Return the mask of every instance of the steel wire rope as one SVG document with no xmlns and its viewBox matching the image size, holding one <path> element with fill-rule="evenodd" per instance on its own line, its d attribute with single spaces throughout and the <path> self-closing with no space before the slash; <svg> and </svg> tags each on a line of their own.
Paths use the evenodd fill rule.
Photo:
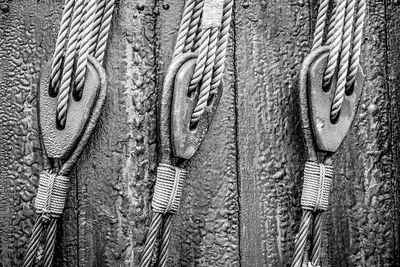
<svg viewBox="0 0 400 267">
<path fill-rule="evenodd" d="M 220 32 L 220 35 L 217 47 L 215 62 L 212 78 L 211 86 L 210 91 L 210 95 L 214 94 L 217 90 L 221 81 L 224 72 L 227 50 L 227 46 L 229 39 L 229 35 L 230 27 L 232 19 L 232 14 L 234 1 L 225 1 L 224 6 L 222 24 Z"/>
<path fill-rule="evenodd" d="M 200 68 L 202 72 L 200 77 L 199 82 L 189 85 L 189 91 L 193 91 L 197 86 L 200 81 L 200 87 L 198 99 L 197 103 L 193 111 L 191 118 L 191 124 L 195 123 L 200 120 L 201 115 L 203 114 L 207 105 L 207 102 L 210 96 L 211 84 L 212 80 L 217 48 L 219 31 L 218 28 L 213 28 L 206 31 L 209 36 L 208 44 L 205 45 L 207 52 L 204 56 L 205 61 L 201 60 L 198 64 L 204 64 Z M 203 57 L 202 50 L 203 44 L 200 49 L 199 57 Z M 196 64 L 195 74 L 197 74 L 197 66 Z M 193 82 L 194 78 L 193 76 L 192 80 Z"/>
<path fill-rule="evenodd" d="M 177 39 L 174 50 L 173 58 L 183 53 L 184 52 L 185 44 L 189 30 L 194 26 L 191 27 L 191 20 L 196 2 L 195 0 L 187 0 L 185 4 L 184 11 L 182 17 Z"/>
<path fill-rule="evenodd" d="M 346 88 L 347 89 L 353 85 L 357 73 L 359 68 L 360 57 L 364 23 L 366 10 L 366 0 L 359 0 L 357 9 L 356 20 L 354 28 L 354 37 L 353 41 L 352 46 L 349 69 L 347 77 Z"/>
<path fill-rule="evenodd" d="M 328 14 L 328 9 L 330 0 L 322 0 L 319 7 L 317 20 L 314 33 L 314 38 L 313 45 L 311 50 L 314 50 L 318 48 L 322 45 L 323 41 L 323 37 L 324 35 L 326 22 Z"/>
<path fill-rule="evenodd" d="M 202 37 L 200 41 L 199 53 L 194 73 L 189 86 L 189 93 L 192 93 L 200 83 L 199 96 L 191 118 L 191 124 L 193 125 L 199 121 L 207 106 L 207 102 L 212 94 L 214 94 L 218 87 L 223 74 L 226 56 L 227 42 L 228 42 L 230 25 L 232 16 L 233 0 L 228 0 L 223 2 L 223 6 L 221 24 L 218 28 L 209 28 L 203 30 Z"/>
<path fill-rule="evenodd" d="M 100 26 L 99 35 L 97 39 L 97 42 L 94 56 L 98 61 L 101 65 L 103 64 L 108 37 L 110 31 L 113 12 L 114 12 L 115 2 L 115 0 L 107 0 L 106 3 Z"/>
<path fill-rule="evenodd" d="M 155 246 L 159 232 L 162 225 L 163 219 L 163 215 L 162 213 L 154 212 L 153 215 L 152 219 L 146 239 L 144 248 L 141 257 L 140 267 L 147 267 L 151 265 L 151 261 L 154 253 Z"/>
<path fill-rule="evenodd" d="M 90 49 L 90 43 L 92 39 L 92 35 L 94 35 L 93 29 L 95 16 L 96 16 L 97 5 L 97 1 L 87 0 L 84 12 L 84 16 L 80 31 L 78 38 L 79 40 L 78 47 L 79 49 L 77 54 L 78 54 L 75 70 L 75 86 L 74 91 L 78 98 L 81 96 L 85 81 L 86 70 L 88 57 Z"/>
<path fill-rule="evenodd" d="M 323 85 L 325 87 L 329 86 L 332 78 L 335 72 L 337 67 L 340 49 L 342 40 L 343 30 L 347 0 L 338 0 L 337 8 L 335 14 L 335 18 L 333 30 L 332 41 L 330 44 L 331 49 L 328 57 L 328 61 L 326 69 L 324 74 Z"/>
<path fill-rule="evenodd" d="M 174 59 L 186 52 L 196 51 L 197 56 L 195 69 L 188 89 L 189 93 L 195 91 L 200 85 L 201 99 L 201 103 L 197 102 L 197 106 L 202 105 L 207 102 L 210 93 L 211 83 L 216 89 L 221 79 L 226 55 L 226 50 L 232 13 L 233 0 L 228 0 L 221 3 L 221 23 L 215 27 L 203 27 L 202 22 L 205 0 L 188 0 L 185 4 L 173 56 Z M 150 266 L 152 261 L 156 243 L 161 230 L 160 253 L 158 259 L 158 266 L 163 267 L 167 265 L 171 234 L 173 213 L 166 212 L 165 214 L 153 210 L 153 216 L 142 254 L 140 265 L 142 267 Z"/>
<path fill-rule="evenodd" d="M 92 35 L 90 40 L 89 49 L 89 54 L 94 56 L 95 51 L 96 49 L 97 41 L 99 34 L 101 26 L 101 22 L 103 17 L 106 4 L 106 0 L 98 0 L 95 16 L 93 23 Z"/>
<path fill-rule="evenodd" d="M 72 77 L 78 77 L 78 86 L 83 86 L 82 82 L 87 64 L 87 58 L 88 54 L 97 53 L 98 58 L 102 61 L 104 57 L 105 48 L 110 26 L 115 1 L 97 0 L 67 0 L 65 4 L 56 43 L 55 51 L 52 62 L 49 86 L 49 92 L 52 97 L 60 92 L 57 110 L 57 119 L 61 119 L 61 126 L 64 126 L 68 107 L 68 99 L 71 87 L 73 87 Z M 52 266 L 56 236 L 58 216 L 47 214 L 45 210 L 44 213 L 38 213 L 23 262 L 22 266 L 26 267 L 31 266 L 36 263 L 48 267 Z M 72 167 L 76 162 L 97 122 L 100 113 L 100 109 L 95 109 L 90 120 L 91 123 L 85 131 L 87 133 L 78 143 L 76 148 L 71 155 L 61 167 L 57 175 L 64 175 L 68 176 Z M 99 96 L 99 100 L 95 107 L 103 106 L 106 92 L 102 91 Z M 38 247 L 44 233 L 45 237 L 44 249 Z M 47 206 L 52 205 L 50 195 L 47 195 L 45 202 Z M 78 63 L 78 76 L 74 73 L 76 60 Z M 47 190 L 52 190 L 52 184 L 50 184 Z M 54 169 L 49 171 L 53 173 Z"/>
<path fill-rule="evenodd" d="M 50 84 L 50 90 L 52 95 L 57 95 L 58 92 L 59 80 L 62 74 L 61 67 L 62 67 L 66 46 L 68 39 L 69 27 L 72 17 L 72 13 L 74 9 L 75 1 L 73 0 L 66 0 L 65 3 L 61 21 L 54 54 L 52 64 L 52 68 Z"/>
<path fill-rule="evenodd" d="M 212 82 L 215 82 L 214 87 L 221 77 L 226 54 L 226 44 L 228 40 L 229 29 L 232 12 L 233 1 L 229 0 L 221 5 L 221 12 L 223 20 L 217 27 L 202 27 L 203 8 L 206 1 L 202 0 L 193 1 L 188 0 L 185 4 L 174 53 L 173 59 L 184 53 L 195 50 L 198 54 L 195 69 L 189 87 L 189 92 L 194 91 L 200 85 L 201 98 L 201 102 L 207 102 Z M 140 266 L 150 266 L 153 256 L 157 239 L 161 231 L 160 253 L 158 260 L 158 266 L 167 266 L 173 214 L 168 212 L 164 214 L 154 210 L 152 220 L 142 255 Z M 217 76 L 214 76 L 214 69 L 218 70 Z M 206 93 L 203 88 L 209 88 Z M 197 105 L 200 105 L 198 100 Z"/>
<path fill-rule="evenodd" d="M 205 0 L 196 0 L 196 3 L 193 9 L 192 17 L 189 25 L 189 29 L 187 33 L 187 36 L 185 40 L 185 44 L 184 51 L 182 52 L 187 52 L 196 50 L 197 48 L 198 40 L 201 36 L 201 31 L 200 27 L 203 10 Z"/>
<path fill-rule="evenodd" d="M 324 86 L 330 85 L 333 75 L 338 72 L 338 79 L 335 92 L 334 100 L 332 101 L 331 118 L 332 120 L 336 119 L 340 111 L 344 96 L 344 92 L 354 83 L 356 75 L 358 71 L 361 46 L 363 25 L 365 16 L 366 4 L 366 0 L 358 0 L 357 11 L 355 13 L 356 0 L 338 1 L 332 1 L 334 5 L 329 22 L 328 27 L 326 27 L 328 7 L 330 1 L 321 0 L 315 29 L 312 50 L 316 49 L 323 45 L 323 37 L 326 29 L 325 45 L 330 46 L 327 67 L 324 74 Z M 312 266 L 319 266 L 321 258 L 322 227 L 323 223 L 323 211 L 318 211 L 308 210 L 303 208 L 303 213 L 299 230 L 295 243 L 295 250 L 291 266 L 298 267 L 302 266 L 305 255 L 308 237 L 311 237 L 311 255 L 310 260 Z M 327 157 L 323 163 L 331 165 L 331 157 Z"/>
<path fill-rule="evenodd" d="M 355 0 L 348 0 L 347 5 L 345 11 L 344 28 L 343 26 L 342 42 L 340 52 L 339 68 L 338 77 L 334 98 L 331 109 L 331 120 L 334 121 L 336 120 L 340 112 L 345 95 L 345 89 L 349 67 L 349 63 L 351 50 L 352 38 L 354 22 L 354 16 Z"/>
<path fill-rule="evenodd" d="M 160 251 L 159 262 L 158 266 L 163 267 L 167 266 L 167 264 L 169 253 L 169 246 L 171 237 L 172 225 L 173 214 L 165 214 L 164 217 L 163 223 L 161 240 Z"/>
<path fill-rule="evenodd" d="M 69 97 L 71 89 L 71 84 L 76 53 L 77 51 L 78 37 L 80 28 L 82 21 L 83 12 L 85 1 L 83 0 L 77 0 L 74 7 L 68 40 L 67 50 L 65 56 L 64 60 L 62 77 L 61 78 L 60 91 L 58 99 L 57 114 L 57 121 L 60 127 L 60 128 L 64 128 L 66 123 L 67 113 L 69 102 Z"/>
</svg>

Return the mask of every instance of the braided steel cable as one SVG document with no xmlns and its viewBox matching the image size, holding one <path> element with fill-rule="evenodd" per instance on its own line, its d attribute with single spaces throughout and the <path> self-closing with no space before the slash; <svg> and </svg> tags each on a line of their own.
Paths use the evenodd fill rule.
<svg viewBox="0 0 400 267">
<path fill-rule="evenodd" d="M 335 24 L 334 29 L 334 35 L 332 38 L 331 49 L 329 54 L 327 67 L 324 74 L 323 82 L 323 86 L 326 87 L 330 84 L 332 78 L 336 70 L 338 63 L 339 54 L 342 42 L 343 28 L 345 16 L 347 0 L 339 0 L 338 3 L 337 10 L 335 14 L 336 17 L 334 23 Z"/>
<path fill-rule="evenodd" d="M 25 254 L 25 257 L 22 264 L 23 267 L 28 267 L 32 266 L 35 262 L 38 249 L 42 233 L 44 227 L 43 223 L 43 219 L 42 215 L 39 215 L 36 221 L 32 230 L 32 234 L 30 238 L 30 241 L 28 245 L 28 248 Z"/>
<path fill-rule="evenodd" d="M 193 124 L 199 121 L 206 108 L 210 93 L 211 84 L 215 62 L 216 54 L 219 32 L 218 28 L 212 28 L 211 30 L 207 56 L 205 57 L 207 58 L 202 76 L 201 85 L 198 100 L 191 117 L 191 123 Z M 189 89 L 190 91 L 190 86 Z"/>
<path fill-rule="evenodd" d="M 201 83 L 200 90 L 200 95 L 195 110 L 192 115 L 199 118 L 203 112 L 208 100 L 217 54 L 218 44 L 224 45 L 220 51 L 221 59 L 225 59 L 226 42 L 228 41 L 228 37 L 221 41 L 219 29 L 224 12 L 224 3 L 221 1 L 216 3 L 217 6 L 210 0 L 205 8 L 207 18 L 202 22 L 204 0 L 199 0 L 195 1 L 188 0 L 185 6 L 179 31 L 173 57 L 178 58 L 184 53 L 197 49 L 197 44 L 200 43 L 195 69 L 189 84 L 188 93 L 194 92 Z M 140 266 L 143 267 L 150 266 L 156 243 L 160 230 L 162 230 L 160 249 L 160 254 L 158 260 L 158 266 L 167 266 L 169 254 L 169 248 L 171 236 L 173 213 L 177 211 L 179 204 L 180 195 L 182 190 L 182 180 L 186 175 L 186 171 L 174 166 L 167 164 L 160 164 L 157 171 L 157 177 L 152 206 L 154 214 L 147 236 L 144 249 L 142 255 Z M 232 3 L 226 5 L 229 11 L 224 13 L 231 15 Z M 229 31 L 230 20 L 225 26 L 226 31 L 225 36 Z"/>
<path fill-rule="evenodd" d="M 111 25 L 111 22 L 115 4 L 115 0 L 109 0 L 106 5 L 104 9 L 104 13 L 102 18 L 100 30 L 99 35 L 97 41 L 95 52 L 95 57 L 101 65 L 102 63 L 103 65 L 103 61 L 105 54 L 105 50 L 107 45 L 107 41 Z"/>
<path fill-rule="evenodd" d="M 343 40 L 342 40 L 340 57 L 338 78 L 333 103 L 332 103 L 330 116 L 332 121 L 336 120 L 339 114 L 344 100 L 345 94 L 345 88 L 349 66 L 350 54 L 351 50 L 352 38 L 354 22 L 355 0 L 348 0 L 348 4 L 346 8 L 346 12 L 345 21 L 343 32 Z"/>
<path fill-rule="evenodd" d="M 58 92 L 58 86 L 59 80 L 62 74 L 62 70 L 61 68 L 66 47 L 65 46 L 67 42 L 67 38 L 69 30 L 69 25 L 71 21 L 75 0 L 65 0 L 65 6 L 63 12 L 58 35 L 56 45 L 55 51 L 53 57 L 52 68 L 50 82 L 50 90 L 55 96 Z"/>
<path fill-rule="evenodd" d="M 191 24 L 191 20 L 196 2 L 195 0 L 188 0 L 185 4 L 183 13 L 179 29 L 178 35 L 175 46 L 174 51 L 173 58 L 183 53 L 185 47 L 185 43 L 187 39 L 187 35 L 189 31 Z M 192 27 L 194 26 L 193 24 Z"/>
<path fill-rule="evenodd" d="M 318 12 L 318 15 L 314 33 L 314 37 L 312 49 L 311 50 L 317 49 L 318 48 L 322 45 L 323 41 L 323 36 L 325 31 L 325 27 L 327 18 L 328 9 L 330 0 L 321 0 Z"/>
<path fill-rule="evenodd" d="M 333 9 L 331 15 L 329 22 L 327 34 L 326 41 L 327 39 L 326 44 L 329 45 L 333 42 L 333 38 L 335 33 L 335 22 L 337 18 L 337 5 L 335 4 Z"/>
<path fill-rule="evenodd" d="M 53 262 L 55 245 L 56 238 L 57 222 L 57 218 L 52 218 L 50 219 L 50 223 L 47 230 L 44 252 L 44 260 L 43 258 L 44 263 L 43 266 L 46 267 L 51 267 Z"/>
<path fill-rule="evenodd" d="M 166 267 L 168 262 L 169 254 L 169 247 L 171 236 L 172 226 L 172 222 L 173 214 L 167 213 L 169 214 L 164 215 L 164 221 L 163 225 L 161 241 L 160 254 L 158 266 L 161 267 Z"/>
<path fill-rule="evenodd" d="M 95 34 L 91 31 L 91 25 L 97 13 L 96 4 L 96 0 L 78 0 L 70 2 L 66 1 L 52 64 L 50 83 L 50 88 L 52 91 L 61 79 L 61 84 L 59 89 L 60 93 L 58 100 L 57 115 L 57 122 L 59 126 L 64 127 L 66 119 L 66 114 L 68 107 L 68 101 L 72 80 L 72 76 L 77 77 L 74 72 L 75 55 L 87 57 L 91 39 L 91 36 Z M 61 179 L 55 183 L 54 177 L 49 177 L 56 174 L 51 170 L 47 170 L 43 171 L 44 175 L 40 180 L 45 179 L 44 184 L 40 183 L 37 197 L 35 201 L 36 211 L 40 214 L 36 220 L 24 260 L 22 266 L 26 267 L 38 264 L 45 266 L 52 266 L 55 246 L 57 225 L 57 218 L 62 212 L 64 205 L 66 191 L 68 188 L 68 178 L 62 176 L 67 175 L 87 141 L 94 127 L 90 123 L 85 130 L 86 137 L 79 141 L 76 148 L 69 158 L 64 164 L 59 174 Z M 101 90 L 100 94 L 93 113 L 90 118 L 90 122 L 95 125 L 102 106 L 104 102 L 105 90 Z M 46 236 L 44 250 L 41 246 L 40 254 L 38 251 L 42 236 L 46 231 Z M 83 64 L 86 68 L 87 61 Z M 51 223 L 47 227 L 47 221 Z M 52 180 L 45 180 L 48 178 L 52 178 Z M 79 72 L 81 64 L 78 66 Z"/>
<path fill-rule="evenodd" d="M 359 63 L 360 59 L 361 49 L 364 22 L 366 10 L 366 0 L 359 0 L 356 17 L 356 20 L 354 28 L 354 35 L 351 52 L 351 56 L 349 69 L 347 77 L 346 89 L 350 88 L 353 84 L 355 80 L 356 75 L 358 71 Z"/>
<path fill-rule="evenodd" d="M 77 96 L 79 99 L 81 96 L 85 81 L 86 70 L 87 66 L 87 62 L 89 53 L 90 43 L 93 33 L 92 28 L 93 30 L 93 22 L 95 18 L 97 6 L 97 0 L 89 0 L 85 7 L 84 13 L 85 13 L 84 17 L 84 21 L 81 25 L 80 33 L 78 38 L 79 40 L 79 48 L 77 62 L 75 70 L 75 85 L 74 92 Z"/>
<path fill-rule="evenodd" d="M 234 1 L 230 0 L 225 3 L 223 12 L 222 25 L 220 31 L 220 35 L 217 47 L 215 62 L 211 84 L 210 95 L 215 94 L 218 88 L 222 78 L 225 66 L 225 62 L 227 51 L 227 46 L 229 39 L 230 23 L 231 25 L 233 7 Z"/>
<path fill-rule="evenodd" d="M 194 8 L 188 31 L 186 40 L 185 41 L 184 53 L 189 51 L 194 50 L 195 44 L 198 42 L 196 41 L 201 35 L 202 30 L 201 32 L 200 26 L 203 9 L 204 4 L 204 0 L 196 0 L 196 4 Z"/>
<path fill-rule="evenodd" d="M 334 98 L 331 108 L 331 120 L 336 120 L 340 112 L 345 95 L 345 90 L 353 83 L 358 70 L 363 23 L 366 3 L 358 2 L 358 13 L 355 16 L 356 0 L 340 0 L 335 3 L 334 9 L 330 18 L 326 40 L 326 45 L 330 46 L 330 50 L 328 60 L 323 79 L 323 86 L 329 85 L 333 76 L 336 72 L 339 64 L 338 77 Z M 311 241 L 311 253 L 310 261 L 312 266 L 320 266 L 321 260 L 322 227 L 323 225 L 323 211 L 328 208 L 329 196 L 333 173 L 330 161 L 330 157 L 326 157 L 323 163 L 307 162 L 304 175 L 302 198 L 303 215 L 298 236 L 296 240 L 294 258 L 292 264 L 293 267 L 302 266 L 309 252 L 305 252 L 311 226 L 312 224 Z M 327 2 L 321 1 L 314 37 L 313 47 L 312 50 L 319 48 L 322 44 L 323 35 L 326 22 Z M 349 79 L 350 67 L 354 63 L 352 76 Z M 317 171 L 317 165 L 319 165 L 319 171 Z"/>
<path fill-rule="evenodd" d="M 97 41 L 101 26 L 101 23 L 104 12 L 106 0 L 98 0 L 97 7 L 94 20 L 93 23 L 92 33 L 89 46 L 89 53 L 90 55 L 94 55 L 96 47 Z"/>
<path fill-rule="evenodd" d="M 201 41 L 202 33 L 204 30 L 205 29 L 201 28 L 201 23 L 197 29 L 197 33 L 193 42 L 191 49 L 191 51 L 198 52 L 198 50 L 201 45 Z"/>
<path fill-rule="evenodd" d="M 42 244 L 39 244 L 38 249 L 36 254 L 35 265 L 36 266 L 43 266 L 43 259 L 44 253 L 44 249 Z"/>
<path fill-rule="evenodd" d="M 71 24 L 70 28 L 68 45 L 63 67 L 63 72 L 60 89 L 60 94 L 58 99 L 57 114 L 57 120 L 62 129 L 65 127 L 66 120 L 68 107 L 69 97 L 71 87 L 71 83 L 75 58 L 79 32 L 82 21 L 83 12 L 84 4 L 84 0 L 77 0 L 74 7 L 73 15 Z"/>
<path fill-rule="evenodd" d="M 313 225 L 312 238 L 311 261 L 314 267 L 315 266 L 320 266 L 321 254 L 322 233 L 323 217 L 323 212 L 318 211 L 314 213 L 314 220 Z"/>
<path fill-rule="evenodd" d="M 312 211 L 303 209 L 303 213 L 302 217 L 299 231 L 295 244 L 295 250 L 291 267 L 301 267 L 303 262 L 303 259 L 307 242 L 307 241 L 309 234 L 310 227 L 312 223 Z"/>
<path fill-rule="evenodd" d="M 206 66 L 208 47 L 209 42 L 211 33 L 211 28 L 203 30 L 203 31 L 201 39 L 201 45 L 199 49 L 199 54 L 196 60 L 196 66 L 191 80 L 189 86 L 188 92 L 191 93 L 197 88 L 199 82 L 201 81 L 204 70 Z"/>
<path fill-rule="evenodd" d="M 157 238 L 158 235 L 162 225 L 163 219 L 163 215 L 162 213 L 154 212 L 153 215 L 152 221 L 149 228 L 149 233 L 148 231 L 144 249 L 142 253 L 142 259 L 141 257 L 140 267 L 149 267 L 151 264 L 152 258 L 154 251 Z"/>
</svg>

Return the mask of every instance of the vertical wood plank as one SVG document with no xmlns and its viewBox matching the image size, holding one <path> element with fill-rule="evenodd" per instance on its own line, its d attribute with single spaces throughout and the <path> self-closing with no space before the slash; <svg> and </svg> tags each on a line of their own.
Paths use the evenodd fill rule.
<svg viewBox="0 0 400 267">
<path fill-rule="evenodd" d="M 392 266 L 395 253 L 393 224 L 395 219 L 393 198 L 395 188 L 391 185 L 396 178 L 392 171 L 393 161 L 390 143 L 392 138 L 391 115 L 391 99 L 390 92 L 387 82 L 387 30 L 385 25 L 386 17 L 385 1 L 368 1 L 367 13 L 361 62 L 366 74 L 366 81 L 364 87 L 364 92 L 355 122 L 344 144 L 334 159 L 335 178 L 332 192 L 331 209 L 327 216 L 326 235 L 328 245 L 326 249 L 327 257 L 325 261 L 334 266 Z"/>
<path fill-rule="evenodd" d="M 33 203 L 38 182 L 38 176 L 41 169 L 41 154 L 38 135 L 36 100 L 37 84 L 41 67 L 51 58 L 59 24 L 63 3 L 59 1 L 2 1 L 0 7 L 0 142 L 0 229 L 1 262 L 5 266 L 20 266 L 31 232 L 35 217 Z M 65 222 L 59 230 L 57 252 L 60 258 L 56 260 L 76 267 L 76 224 L 69 224 Z M 65 217 L 76 221 L 76 212 L 75 203 L 71 201 L 66 208 Z M 73 189 L 69 197 L 74 194 Z M 64 236 L 64 232 L 69 234 Z"/>
<path fill-rule="evenodd" d="M 393 156 L 392 163 L 393 161 L 391 184 L 390 188 L 393 207 L 392 213 L 393 221 L 391 237 L 393 238 L 393 256 L 394 258 L 392 264 L 396 266 L 400 265 L 400 239 L 399 235 L 400 227 L 400 217 L 399 200 L 400 184 L 398 180 L 400 176 L 400 148 L 399 144 L 400 136 L 400 118 L 399 114 L 400 110 L 400 93 L 399 89 L 400 83 L 400 4 L 398 1 L 387 0 L 386 3 L 386 30 L 387 40 L 386 44 L 387 48 L 387 80 L 390 94 L 389 98 L 391 99 L 391 143 L 390 141 L 391 152 Z"/>
<path fill-rule="evenodd" d="M 201 147 L 189 164 L 189 175 L 184 187 L 183 197 L 179 214 L 175 217 L 173 234 L 171 266 L 239 266 L 239 250 L 238 201 L 236 165 L 235 126 L 233 45 L 230 45 L 224 80 L 224 92 L 217 113 Z M 158 1 L 158 8 L 161 14 L 157 22 L 157 43 L 158 81 L 157 86 L 160 93 L 163 75 L 171 60 L 183 9 L 184 1 L 173 1 Z"/>
<path fill-rule="evenodd" d="M 115 266 L 120 265 L 137 266 L 147 227 L 151 184 L 154 180 L 156 159 L 155 112 L 156 100 L 155 81 L 155 59 L 154 54 L 155 34 L 154 29 L 155 25 L 156 11 L 152 0 L 122 0 L 117 2 L 110 34 L 105 68 L 108 79 L 108 95 L 101 119 L 94 136 L 77 165 L 74 177 L 77 181 L 79 218 L 78 223 L 79 266 Z"/>
<path fill-rule="evenodd" d="M 195 157 L 191 160 L 180 211 L 175 218 L 170 266 L 286 266 L 290 261 L 301 214 L 299 204 L 303 164 L 305 159 L 303 142 L 300 130 L 297 86 L 299 67 L 310 48 L 318 1 L 254 1 L 242 0 L 236 2 L 234 27 L 230 42 L 223 97 L 210 131 Z M 156 124 L 157 102 L 165 71 L 171 59 L 184 2 L 175 0 L 118 0 L 115 11 L 105 67 L 108 79 L 108 98 L 96 132 L 71 175 L 71 187 L 58 232 L 55 262 L 57 266 L 137 266 L 150 220 L 150 202 L 153 190 L 157 160 Z M 325 216 L 323 266 L 397 266 L 400 262 L 399 245 L 399 166 L 400 152 L 397 140 L 400 134 L 399 121 L 400 21 L 398 0 L 368 1 L 362 64 L 367 75 L 365 90 L 355 124 L 334 160 L 335 176 L 330 209 Z M 22 261 L 34 219 L 33 205 L 42 160 L 40 151 L 36 110 L 36 86 L 41 67 L 52 57 L 64 1 L 20 1 L 0 1 L 0 259 L 3 266 L 18 266 Z"/>
<path fill-rule="evenodd" d="M 284 1 L 255 3 L 244 1 L 238 11 L 238 37 L 237 48 L 239 111 L 239 165 L 241 181 L 241 240 L 244 266 L 275 266 L 288 264 L 293 248 L 294 237 L 299 223 L 299 200 L 302 165 L 304 161 L 304 150 L 300 132 L 296 81 L 301 62 L 310 45 L 311 33 L 307 24 L 314 17 L 318 3 L 314 0 L 309 8 L 303 1 L 291 2 Z M 393 137 L 391 91 L 387 85 L 387 29 L 394 26 L 382 27 L 389 18 L 385 13 L 387 9 L 384 1 L 369 1 L 362 61 L 367 74 L 365 90 L 355 124 L 344 144 L 333 160 L 336 173 L 332 194 L 331 208 L 326 217 L 323 257 L 323 266 L 388 266 L 393 264 L 397 249 L 396 232 L 398 213 L 396 209 L 398 190 L 393 169 L 393 152 L 390 144 Z M 391 8 L 391 15 L 397 12 Z M 396 38 L 388 36 L 390 41 Z"/>
<path fill-rule="evenodd" d="M 237 79 L 239 174 L 240 179 L 241 235 L 242 266 L 286 266 L 291 256 L 300 212 L 298 205 L 299 197 L 299 180 L 302 167 L 304 147 L 301 137 L 298 106 L 297 75 L 303 58 L 309 49 L 309 7 L 306 1 L 237 1 L 236 18 L 236 51 Z"/>
</svg>

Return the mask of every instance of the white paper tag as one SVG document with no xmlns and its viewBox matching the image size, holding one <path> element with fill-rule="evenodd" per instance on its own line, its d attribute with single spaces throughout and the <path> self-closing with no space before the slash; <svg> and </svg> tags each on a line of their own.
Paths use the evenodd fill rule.
<svg viewBox="0 0 400 267">
<path fill-rule="evenodd" d="M 206 29 L 208 28 L 217 27 L 221 26 L 222 17 L 223 13 L 224 0 L 205 0 L 204 7 L 203 6 L 202 22 L 201 27 Z"/>
</svg>

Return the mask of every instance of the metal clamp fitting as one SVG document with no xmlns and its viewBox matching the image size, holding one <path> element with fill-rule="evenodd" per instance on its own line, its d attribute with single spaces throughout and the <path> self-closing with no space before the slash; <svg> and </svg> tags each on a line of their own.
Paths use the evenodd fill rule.
<svg viewBox="0 0 400 267">
<path fill-rule="evenodd" d="M 80 100 L 76 102 L 71 96 L 68 111 L 68 115 L 65 128 L 61 130 L 57 128 L 56 118 L 57 108 L 57 97 L 50 96 L 48 88 L 51 72 L 51 61 L 45 66 L 41 74 L 39 86 L 39 120 L 43 143 L 47 156 L 51 158 L 66 158 L 72 151 L 84 134 L 88 124 L 92 120 L 93 114 L 95 109 L 101 109 L 104 102 L 106 87 L 106 81 L 104 69 L 93 56 L 89 56 L 85 83 L 82 96 Z"/>
<path fill-rule="evenodd" d="M 332 122 L 330 117 L 331 105 L 334 97 L 337 80 L 336 77 L 332 79 L 331 86 L 328 90 L 323 90 L 323 76 L 326 68 L 330 48 L 326 46 L 313 50 L 305 59 L 302 66 L 300 78 L 300 97 L 303 129 L 308 147 L 312 147 L 311 142 L 314 140 L 318 150 L 328 152 L 336 152 L 342 143 L 352 124 L 360 102 L 365 76 L 360 66 L 352 89 L 346 94 L 339 117 L 336 121 Z"/>
<path fill-rule="evenodd" d="M 191 127 L 190 120 L 198 99 L 198 91 L 189 96 L 188 88 L 195 68 L 197 55 L 194 53 L 185 53 L 175 57 L 172 61 L 165 77 L 163 88 L 160 113 L 159 130 L 162 162 L 169 162 L 166 158 L 172 153 L 175 157 L 185 159 L 190 159 L 198 149 L 208 130 L 219 103 L 222 93 L 222 83 L 210 102 L 201 118 L 195 127 Z"/>
</svg>

